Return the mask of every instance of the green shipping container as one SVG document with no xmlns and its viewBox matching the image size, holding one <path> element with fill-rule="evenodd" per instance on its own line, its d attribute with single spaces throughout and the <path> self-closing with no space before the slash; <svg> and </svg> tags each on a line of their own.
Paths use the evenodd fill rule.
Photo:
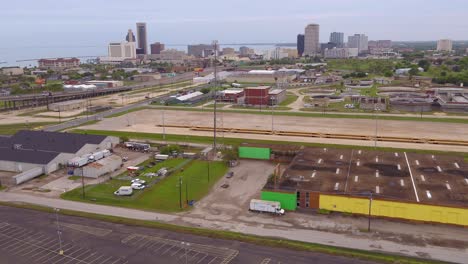
<svg viewBox="0 0 468 264">
<path fill-rule="evenodd" d="M 239 147 L 239 157 L 242 158 L 252 159 L 269 160 L 271 155 L 271 150 L 268 148 L 245 147 L 244 147 Z"/>
<path fill-rule="evenodd" d="M 269 191 L 262 191 L 261 194 L 261 198 L 262 200 L 271 201 L 275 201 L 280 202 L 282 208 L 286 210 L 296 210 L 297 206 L 297 196 L 295 193 L 291 194 L 292 193 L 284 193 Z"/>
</svg>

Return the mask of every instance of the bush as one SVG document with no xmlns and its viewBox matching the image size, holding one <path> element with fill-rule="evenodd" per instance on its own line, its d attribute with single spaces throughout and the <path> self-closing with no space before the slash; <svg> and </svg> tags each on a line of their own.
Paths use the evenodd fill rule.
<svg viewBox="0 0 468 264">
<path fill-rule="evenodd" d="M 177 145 L 169 145 L 167 146 L 166 146 L 162 148 L 161 149 L 160 153 L 163 154 L 168 155 L 173 153 L 174 152 L 180 153 L 181 151 L 181 147 Z"/>
</svg>

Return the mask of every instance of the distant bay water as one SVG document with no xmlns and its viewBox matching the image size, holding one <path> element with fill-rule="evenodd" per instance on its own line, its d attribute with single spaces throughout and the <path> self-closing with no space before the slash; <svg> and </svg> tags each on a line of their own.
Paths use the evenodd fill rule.
<svg viewBox="0 0 468 264">
<path fill-rule="evenodd" d="M 75 46 L 71 44 L 68 46 L 63 45 L 59 46 L 36 46 L 0 47 L 0 62 L 7 62 L 0 64 L 0 67 L 11 66 L 31 67 L 37 65 L 35 59 L 46 58 L 71 57 L 76 57 L 91 56 L 98 57 L 107 55 L 107 46 L 103 45 L 102 46 L 86 45 Z M 246 46 L 253 49 L 258 53 L 261 53 L 266 50 L 274 48 L 278 46 L 285 47 L 292 47 L 291 45 L 273 44 L 237 44 L 225 45 L 221 44 L 220 48 L 231 47 L 237 50 L 242 46 Z M 183 51 L 187 51 L 187 44 L 175 44 L 173 45 L 166 45 L 166 49 L 175 49 Z M 81 58 L 82 62 L 85 62 L 87 58 Z"/>
</svg>

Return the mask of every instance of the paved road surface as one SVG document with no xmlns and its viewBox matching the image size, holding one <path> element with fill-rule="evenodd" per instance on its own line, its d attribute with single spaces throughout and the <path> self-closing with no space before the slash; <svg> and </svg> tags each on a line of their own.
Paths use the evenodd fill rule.
<svg viewBox="0 0 468 264">
<path fill-rule="evenodd" d="M 468 258 L 468 250 L 464 249 L 451 249 L 442 247 L 428 246 L 405 245 L 389 241 L 371 239 L 343 234 L 339 234 L 305 229 L 268 227 L 261 224 L 247 224 L 236 222 L 231 222 L 201 219 L 197 218 L 172 214 L 166 214 L 91 204 L 55 199 L 46 198 L 29 195 L 4 192 L 0 192 L 0 201 L 15 202 L 21 202 L 71 210 L 122 217 L 145 220 L 154 220 L 168 223 L 199 227 L 233 231 L 247 234 L 283 238 L 307 242 L 373 251 L 380 251 L 397 254 L 402 254 L 417 257 L 422 257 L 459 263 L 465 263 Z"/>
<path fill-rule="evenodd" d="M 59 215 L 57 220 L 56 215 L 42 212 L 0 206 L 0 259 L 0 263 L 72 263 L 89 264 L 93 263 L 112 264 L 141 263 L 195 263 L 199 264 L 236 263 L 248 264 L 267 263 L 302 263 L 363 264 L 371 262 L 311 252 L 301 252 L 284 249 L 266 247 L 234 241 L 209 238 L 154 229 L 122 225 L 75 217 Z M 63 251 L 63 255 L 59 255 L 60 247 Z M 60 240 L 56 231 L 60 230 Z"/>
</svg>

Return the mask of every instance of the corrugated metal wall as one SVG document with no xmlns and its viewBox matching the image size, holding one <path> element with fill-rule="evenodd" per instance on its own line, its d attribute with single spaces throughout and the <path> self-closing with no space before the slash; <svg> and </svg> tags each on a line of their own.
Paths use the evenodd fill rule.
<svg viewBox="0 0 468 264">
<path fill-rule="evenodd" d="M 270 158 L 271 152 L 270 148 L 266 148 L 248 147 L 239 147 L 239 157 L 241 158 L 256 159 L 265 160 L 269 160 Z"/>
<path fill-rule="evenodd" d="M 428 222 L 433 222 L 468 226 L 468 209 L 429 205 L 389 201 L 377 200 L 373 199 L 371 211 L 373 216 L 387 217 L 421 221 Z M 360 214 L 368 214 L 369 203 L 369 199 L 332 195 L 320 194 L 320 200 L 319 202 L 320 208 L 332 211 Z"/>
<path fill-rule="evenodd" d="M 271 201 L 276 201 L 281 203 L 281 207 L 286 210 L 296 210 L 297 206 L 297 204 L 296 193 L 282 193 L 278 192 L 262 191 L 261 194 L 261 198 L 262 200 Z"/>
</svg>

